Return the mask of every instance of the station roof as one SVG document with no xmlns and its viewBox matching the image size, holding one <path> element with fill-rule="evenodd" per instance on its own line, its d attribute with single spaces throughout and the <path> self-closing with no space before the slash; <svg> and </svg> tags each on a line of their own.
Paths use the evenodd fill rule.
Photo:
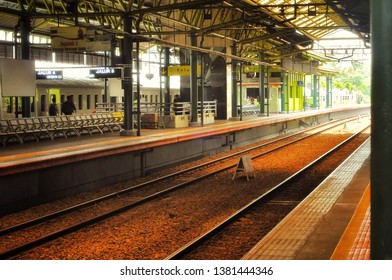
<svg viewBox="0 0 392 280">
<path fill-rule="evenodd" d="M 50 28 L 61 26 L 81 26 L 112 34 L 116 38 L 130 36 L 141 41 L 145 49 L 152 44 L 189 48 L 207 52 L 213 49 L 237 47 L 237 57 L 257 59 L 262 52 L 266 61 L 273 62 L 287 56 L 292 56 L 312 49 L 313 43 L 338 30 L 343 29 L 351 31 L 356 34 L 365 42 L 370 43 L 369 0 L 213 0 L 65 0 L 2 0 L 0 4 L 0 28 L 14 30 L 21 20 L 26 18 L 30 21 L 32 33 L 50 36 Z M 124 17 L 130 17 L 132 27 L 124 31 Z M 197 45 L 191 46 L 190 34 L 197 35 Z"/>
</svg>

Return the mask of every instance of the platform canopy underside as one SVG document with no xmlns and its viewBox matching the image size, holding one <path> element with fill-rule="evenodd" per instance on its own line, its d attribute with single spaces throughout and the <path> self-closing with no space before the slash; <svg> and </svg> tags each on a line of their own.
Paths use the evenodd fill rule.
<svg viewBox="0 0 392 280">
<path fill-rule="evenodd" d="M 124 36 L 130 36 L 141 43 L 141 49 L 147 48 L 153 44 L 196 49 L 200 51 L 216 48 L 237 46 L 237 56 L 250 59 L 258 59 L 262 52 L 265 61 L 273 62 L 282 58 L 312 49 L 313 43 L 338 30 L 344 29 L 354 32 L 366 43 L 370 43 L 369 10 L 369 0 L 311 0 L 225 0 L 139 0 L 135 1 L 115 0 L 2 0 L 0 4 L 0 28 L 14 30 L 23 19 L 30 22 L 31 33 L 50 36 L 50 27 L 79 26 L 113 35 L 115 41 Z M 131 32 L 125 32 L 124 22 L 132 22 Z M 197 38 L 197 45 L 191 46 L 190 37 L 193 33 Z M 128 16 L 131 20 L 123 21 Z"/>
</svg>

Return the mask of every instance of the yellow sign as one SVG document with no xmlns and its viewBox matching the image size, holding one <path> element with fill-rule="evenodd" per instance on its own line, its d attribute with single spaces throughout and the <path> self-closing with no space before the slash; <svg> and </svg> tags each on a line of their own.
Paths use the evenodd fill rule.
<svg viewBox="0 0 392 280">
<path fill-rule="evenodd" d="M 168 73 L 167 68 L 168 67 L 160 67 L 160 72 L 161 76 L 168 76 L 167 73 L 168 75 L 167 71 Z"/>
<path fill-rule="evenodd" d="M 161 67 L 161 75 L 174 76 L 190 76 L 190 66 L 188 65 L 183 66 L 179 65 L 177 66 L 170 66 L 166 68 L 167 67 Z M 197 67 L 197 75 L 200 76 L 201 74 L 201 67 L 199 64 Z"/>
<path fill-rule="evenodd" d="M 243 73 L 258 73 L 260 70 L 260 66 L 258 65 L 244 65 L 242 71 L 243 69 Z"/>
</svg>

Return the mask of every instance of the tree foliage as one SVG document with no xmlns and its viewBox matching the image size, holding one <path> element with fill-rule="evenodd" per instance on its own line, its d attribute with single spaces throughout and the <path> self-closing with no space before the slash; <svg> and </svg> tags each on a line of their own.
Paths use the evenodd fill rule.
<svg viewBox="0 0 392 280">
<path fill-rule="evenodd" d="M 370 67 L 366 64 L 362 62 L 352 61 L 350 67 L 344 67 L 337 65 L 334 66 L 339 69 L 339 74 L 333 77 L 333 86 L 339 89 L 346 89 L 350 91 L 354 90 L 370 98 L 370 92 L 371 92 L 370 88 L 371 84 L 370 79 Z"/>
</svg>

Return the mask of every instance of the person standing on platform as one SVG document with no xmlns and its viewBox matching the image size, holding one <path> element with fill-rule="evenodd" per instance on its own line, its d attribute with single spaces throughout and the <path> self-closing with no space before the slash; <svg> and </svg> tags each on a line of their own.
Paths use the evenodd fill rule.
<svg viewBox="0 0 392 280">
<path fill-rule="evenodd" d="M 52 102 L 49 107 L 49 116 L 58 116 L 59 113 L 58 108 L 56 103 L 56 99 L 54 98 L 53 97 Z"/>
<path fill-rule="evenodd" d="M 76 108 L 74 103 L 72 99 L 72 96 L 67 96 L 67 100 L 62 104 L 61 111 L 64 115 L 72 115 L 73 112 L 77 113 L 76 112 Z"/>
</svg>

